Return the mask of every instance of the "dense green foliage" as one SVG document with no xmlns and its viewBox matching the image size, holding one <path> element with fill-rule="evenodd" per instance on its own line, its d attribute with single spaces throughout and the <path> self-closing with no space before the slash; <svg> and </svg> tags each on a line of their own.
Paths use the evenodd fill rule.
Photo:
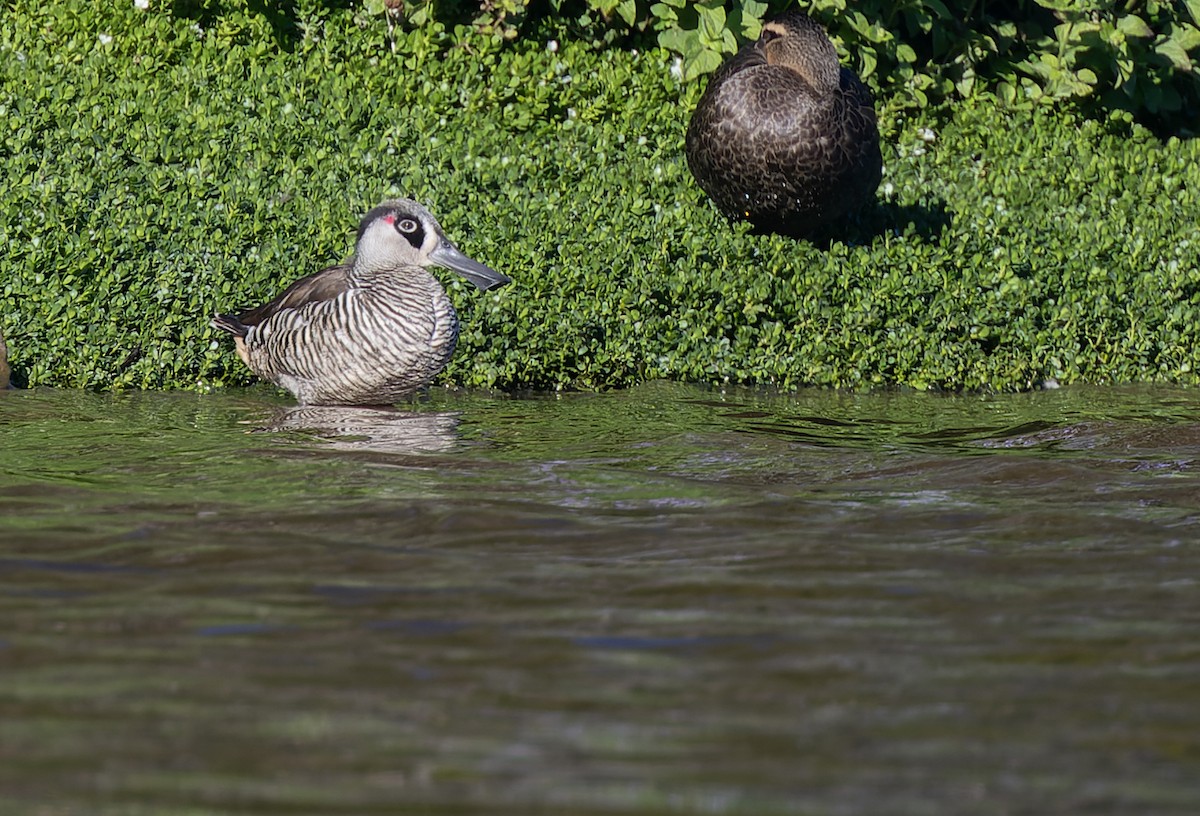
<svg viewBox="0 0 1200 816">
<path fill-rule="evenodd" d="M 465 251 L 513 277 L 515 284 L 484 296 L 444 274 L 465 326 L 447 381 L 502 387 L 609 387 L 657 377 L 713 382 L 1021 389 L 1046 381 L 1195 380 L 1200 339 L 1200 143 L 1158 139 L 1122 113 L 1098 120 L 1051 108 L 1011 109 L 985 97 L 912 117 L 884 104 L 885 176 L 878 203 L 843 241 L 822 248 L 726 224 L 690 179 L 682 153 L 683 130 L 704 83 L 682 81 L 674 56 L 665 50 L 594 50 L 587 42 L 526 37 L 509 44 L 469 29 L 397 29 L 394 55 L 383 22 L 364 11 L 322 7 L 320 22 L 294 37 L 254 10 L 211 17 L 78 0 L 8 2 L 0 21 L 0 318 L 17 374 L 29 383 L 95 387 L 199 387 L 250 380 L 227 339 L 206 325 L 211 312 L 258 304 L 295 278 L 348 255 L 358 217 L 385 196 L 405 194 L 426 202 Z"/>
<path fill-rule="evenodd" d="M 710 72 L 747 40 L 757 38 L 763 19 L 796 5 L 826 24 L 850 64 L 875 88 L 901 104 L 916 108 L 950 96 L 968 97 L 980 87 L 1010 103 L 1070 98 L 1085 100 L 1090 107 L 1123 108 L 1163 127 L 1192 127 L 1200 112 L 1200 74 L 1191 55 L 1200 56 L 1200 0 L 1011 0 L 987 3 L 973 0 L 810 0 L 798 4 L 793 0 L 550 0 L 548 7 L 583 27 L 607 24 L 603 36 L 610 40 L 617 31 L 652 31 L 659 45 L 680 55 L 685 80 Z M 435 18 L 471 20 L 478 30 L 499 38 L 513 38 L 535 18 L 530 12 L 537 4 L 522 0 L 367 0 L 367 9 L 421 26 Z M 306 17 L 302 2 L 295 10 L 298 20 Z"/>
</svg>

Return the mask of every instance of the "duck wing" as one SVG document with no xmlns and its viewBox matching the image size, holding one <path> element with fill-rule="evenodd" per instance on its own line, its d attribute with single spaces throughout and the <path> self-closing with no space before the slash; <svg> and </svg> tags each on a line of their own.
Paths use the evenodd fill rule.
<svg viewBox="0 0 1200 816">
<path fill-rule="evenodd" d="M 744 46 L 734 55 L 726 59 L 722 64 L 712 75 L 709 80 L 708 87 L 713 87 L 717 86 L 731 76 L 749 68 L 768 64 L 765 56 L 757 43 L 749 43 Z"/>
<path fill-rule="evenodd" d="M 274 299 L 262 305 L 241 313 L 237 318 L 243 325 L 250 326 L 260 324 L 281 311 L 301 308 L 306 304 L 331 300 L 351 288 L 350 275 L 353 265 L 353 258 L 346 263 L 329 267 L 318 272 L 295 281 Z"/>
</svg>

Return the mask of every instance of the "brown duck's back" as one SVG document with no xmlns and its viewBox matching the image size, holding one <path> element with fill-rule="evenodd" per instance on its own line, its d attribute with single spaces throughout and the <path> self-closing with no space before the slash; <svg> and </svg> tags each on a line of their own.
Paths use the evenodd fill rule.
<svg viewBox="0 0 1200 816">
<path fill-rule="evenodd" d="M 867 202 L 880 182 L 882 165 L 874 108 L 869 91 L 850 70 L 840 68 L 838 88 L 827 92 L 816 91 L 799 73 L 785 66 L 768 64 L 759 49 L 750 44 L 716 71 L 692 118 L 686 138 L 687 160 L 698 183 L 727 218 L 750 221 L 760 229 L 797 235 L 814 235 Z"/>
</svg>

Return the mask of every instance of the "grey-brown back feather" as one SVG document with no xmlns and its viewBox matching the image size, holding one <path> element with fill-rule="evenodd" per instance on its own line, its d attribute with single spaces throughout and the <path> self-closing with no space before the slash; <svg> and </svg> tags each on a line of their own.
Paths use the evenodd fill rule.
<svg viewBox="0 0 1200 816">
<path fill-rule="evenodd" d="M 238 317 L 239 321 L 246 326 L 258 325 L 283 310 L 297 309 L 306 304 L 331 300 L 350 288 L 350 274 L 353 267 L 353 257 L 345 263 L 329 267 L 294 282 L 274 299 L 262 305 L 242 312 Z"/>
</svg>

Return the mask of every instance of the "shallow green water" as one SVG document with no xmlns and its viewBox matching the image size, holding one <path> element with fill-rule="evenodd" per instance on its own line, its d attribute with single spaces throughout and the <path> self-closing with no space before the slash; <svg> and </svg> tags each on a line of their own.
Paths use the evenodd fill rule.
<svg viewBox="0 0 1200 816">
<path fill-rule="evenodd" d="M 0 394 L 0 814 L 726 813 L 747 814 L 1197 814 L 1200 798 L 1200 392 L 1168 389 L 1078 389 L 991 398 L 817 392 L 778 396 L 652 384 L 625 393 L 555 397 L 433 393 L 411 413 L 297 412 L 267 388 L 224 394 L 95 394 L 42 390 Z"/>
</svg>

